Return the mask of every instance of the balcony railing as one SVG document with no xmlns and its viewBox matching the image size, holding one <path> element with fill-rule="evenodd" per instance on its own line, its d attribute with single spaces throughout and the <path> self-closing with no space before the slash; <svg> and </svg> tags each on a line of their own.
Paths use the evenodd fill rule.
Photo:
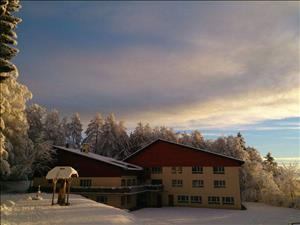
<svg viewBox="0 0 300 225">
<path fill-rule="evenodd" d="M 75 186 L 71 187 L 71 192 L 92 192 L 111 193 L 135 193 L 151 191 L 156 191 L 154 192 L 162 191 L 163 189 L 163 185 L 140 185 L 138 186 L 123 186 L 113 187 L 93 186 L 87 187 Z"/>
</svg>

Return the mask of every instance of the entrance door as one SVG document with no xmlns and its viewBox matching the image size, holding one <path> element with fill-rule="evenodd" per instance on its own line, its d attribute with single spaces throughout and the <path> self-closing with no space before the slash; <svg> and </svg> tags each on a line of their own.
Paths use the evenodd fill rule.
<svg viewBox="0 0 300 225">
<path fill-rule="evenodd" d="M 172 195 L 168 195 L 168 205 L 170 206 L 174 206 L 174 196 Z"/>
</svg>

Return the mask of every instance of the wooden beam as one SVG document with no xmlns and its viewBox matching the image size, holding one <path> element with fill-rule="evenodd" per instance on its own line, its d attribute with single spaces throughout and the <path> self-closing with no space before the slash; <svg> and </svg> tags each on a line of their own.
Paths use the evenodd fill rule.
<svg viewBox="0 0 300 225">
<path fill-rule="evenodd" d="M 53 181 L 53 188 L 52 201 L 52 205 L 54 205 L 54 198 L 56 190 L 56 180 L 55 179 L 51 180 Z"/>
</svg>

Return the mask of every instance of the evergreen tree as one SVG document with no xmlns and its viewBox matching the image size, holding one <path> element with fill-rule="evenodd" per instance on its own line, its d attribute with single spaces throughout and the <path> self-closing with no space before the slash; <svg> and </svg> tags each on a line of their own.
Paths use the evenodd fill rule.
<svg viewBox="0 0 300 225">
<path fill-rule="evenodd" d="M 80 114 L 76 113 L 71 117 L 71 122 L 70 122 L 68 127 L 71 139 L 71 145 L 75 148 L 80 148 L 80 146 L 82 138 L 82 130 L 83 132 L 82 126 L 79 115 Z"/>
<path fill-rule="evenodd" d="M 90 122 L 85 132 L 86 136 L 85 140 L 82 142 L 89 144 L 90 147 L 93 152 L 99 152 L 100 150 L 99 140 L 101 136 L 102 128 L 104 122 L 102 117 L 100 113 L 98 113 Z"/>
<path fill-rule="evenodd" d="M 46 115 L 46 116 L 44 128 L 44 135 L 45 140 L 51 141 L 53 145 L 64 145 L 64 136 L 62 128 L 61 130 L 59 113 L 57 110 L 53 110 Z"/>
<path fill-rule="evenodd" d="M 17 36 L 14 30 L 16 29 L 17 25 L 21 22 L 20 18 L 13 16 L 14 13 L 18 11 L 21 7 L 18 0 L 1 0 L 0 3 L 0 61 L 0 82 L 8 78 L 12 78 L 12 77 L 16 78 L 18 74 L 16 66 L 9 61 L 18 53 L 18 49 L 11 47 L 17 45 L 16 40 Z"/>
<path fill-rule="evenodd" d="M 121 158 L 127 155 L 128 155 L 130 147 L 129 144 L 129 138 L 126 132 L 126 129 L 123 122 L 117 122 L 115 118 L 114 114 L 111 114 L 106 117 L 103 125 L 100 139 L 99 144 L 100 148 L 99 149 L 96 153 L 102 155 L 117 158 Z"/>
<path fill-rule="evenodd" d="M 44 139 L 44 133 L 45 129 L 44 124 L 46 117 L 47 113 L 45 108 L 37 104 L 32 104 L 31 106 L 27 107 L 26 111 L 26 115 L 29 126 L 28 134 L 30 139 L 35 142 L 40 139 Z"/>
<path fill-rule="evenodd" d="M 141 148 L 149 143 L 153 140 L 152 136 L 152 129 L 149 124 L 143 125 L 142 122 L 139 122 L 136 127 L 134 131 L 130 134 L 130 138 L 131 152 L 132 153 Z"/>
</svg>

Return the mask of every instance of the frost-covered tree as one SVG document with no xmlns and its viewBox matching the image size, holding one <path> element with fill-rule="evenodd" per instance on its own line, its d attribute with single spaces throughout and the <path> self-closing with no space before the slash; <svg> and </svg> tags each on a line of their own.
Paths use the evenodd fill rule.
<svg viewBox="0 0 300 225">
<path fill-rule="evenodd" d="M 99 142 L 99 150 L 95 153 L 100 154 L 106 156 L 117 158 L 122 158 L 125 156 L 127 156 L 130 148 L 129 145 L 129 138 L 126 132 L 126 129 L 123 122 L 117 122 L 115 118 L 114 114 L 109 114 L 105 119 L 104 123 L 102 127 L 102 130 Z"/>
<path fill-rule="evenodd" d="M 56 110 L 52 110 L 51 112 L 47 113 L 45 120 L 44 129 L 44 139 L 52 142 L 52 144 L 57 145 L 64 145 L 65 141 L 64 139 L 65 139 L 63 131 L 61 128 L 60 123 L 60 119 L 59 112 Z"/>
<path fill-rule="evenodd" d="M 192 146 L 192 139 L 191 135 L 185 132 L 181 133 L 179 133 L 177 134 L 179 138 L 178 137 L 178 142 L 181 144 Z"/>
<path fill-rule="evenodd" d="M 196 148 L 200 148 L 202 149 L 206 148 L 205 142 L 203 137 L 201 133 L 199 132 L 201 131 L 195 130 L 193 132 L 192 130 L 191 137 L 191 145 Z"/>
<path fill-rule="evenodd" d="M 1 178 L 6 177 L 10 174 L 9 151 L 10 149 L 12 152 L 12 144 L 10 139 L 14 136 L 13 132 L 17 132 L 17 136 L 26 136 L 24 129 L 26 130 L 26 120 L 24 120 L 24 116 L 22 113 L 23 108 L 24 110 L 25 103 L 31 96 L 31 94 L 25 86 L 18 83 L 16 80 L 18 76 L 18 72 L 16 66 L 9 61 L 18 53 L 18 50 L 12 46 L 17 44 L 15 29 L 17 25 L 22 20 L 12 15 L 20 9 L 19 1 L 15 0 L 5 1 L 6 0 L 1 0 L 0 5 L 0 83 L 1 87 L 0 106 L 0 148 Z M 18 120 L 16 125 L 20 125 L 20 132 L 17 131 L 11 122 L 15 118 Z M 17 115 L 17 111 L 21 111 L 20 115 Z"/>
<path fill-rule="evenodd" d="M 63 135 L 62 141 L 64 142 L 61 144 L 67 144 L 71 143 L 71 135 L 69 127 L 68 119 L 69 118 L 65 117 L 61 120 L 59 127 L 59 128 L 61 131 L 62 137 Z"/>
<path fill-rule="evenodd" d="M 91 120 L 85 132 L 86 136 L 86 137 L 83 142 L 89 144 L 90 148 L 92 152 L 99 152 L 100 150 L 99 140 L 101 136 L 102 128 L 104 121 L 101 114 L 99 113 L 97 113 L 95 117 Z"/>
<path fill-rule="evenodd" d="M 131 152 L 134 152 L 139 149 L 151 142 L 153 140 L 152 129 L 149 124 L 143 125 L 143 123 L 141 122 L 139 122 L 134 130 L 130 135 L 130 138 Z"/>
<path fill-rule="evenodd" d="M 83 131 L 81 122 L 80 118 L 79 113 L 75 113 L 71 118 L 71 122 L 68 125 L 69 132 L 71 139 L 71 143 L 70 143 L 72 147 L 76 148 L 80 148 L 80 146 L 82 138 L 82 131 Z"/>
<path fill-rule="evenodd" d="M 28 134 L 30 139 L 35 142 L 39 140 L 40 139 L 44 139 L 44 133 L 45 129 L 44 125 L 47 113 L 46 108 L 43 107 L 37 104 L 32 104 L 32 105 L 26 108 L 26 114 L 29 127 Z"/>
<path fill-rule="evenodd" d="M 0 3 L 0 81 L 9 78 L 17 78 L 17 70 L 16 66 L 9 61 L 18 53 L 18 49 L 12 46 L 18 45 L 16 40 L 17 36 L 15 32 L 16 27 L 21 21 L 21 19 L 12 15 L 16 12 L 19 11 L 20 7 L 19 0 L 1 0 Z"/>
</svg>

